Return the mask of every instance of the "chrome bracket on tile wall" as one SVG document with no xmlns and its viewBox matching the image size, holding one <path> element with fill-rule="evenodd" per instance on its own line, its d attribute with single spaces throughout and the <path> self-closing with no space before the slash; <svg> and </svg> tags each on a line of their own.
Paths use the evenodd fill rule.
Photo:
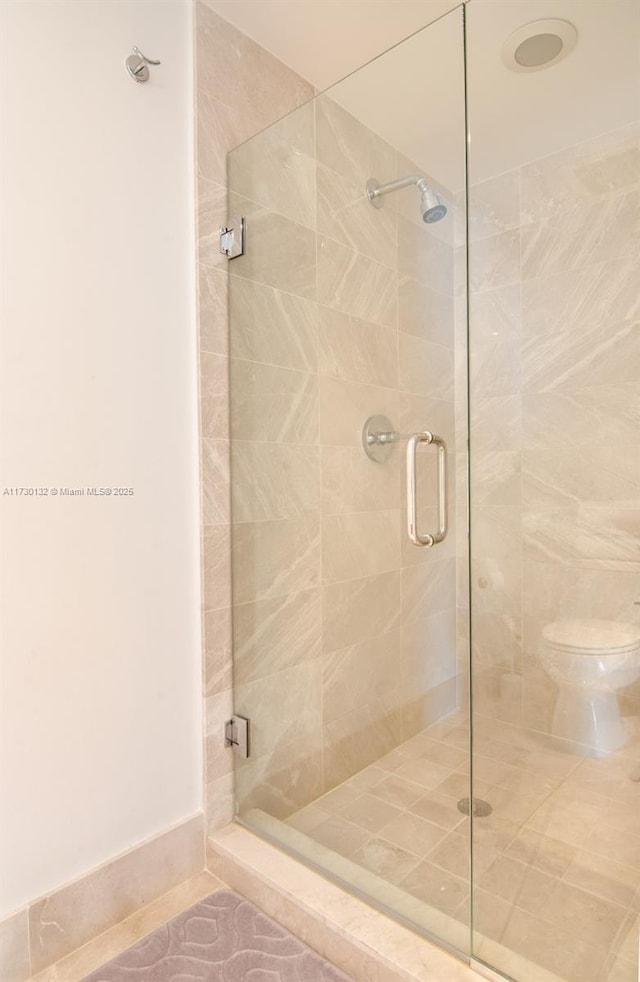
<svg viewBox="0 0 640 982">
<path fill-rule="evenodd" d="M 239 756 L 245 758 L 249 758 L 249 719 L 235 714 L 230 720 L 226 721 L 225 726 L 225 747 L 232 747 L 233 751 Z"/>
<path fill-rule="evenodd" d="M 226 224 L 221 226 L 219 230 L 220 244 L 219 243 L 220 253 L 226 256 L 230 259 L 236 258 L 245 254 L 246 224 L 245 216 L 234 216 L 228 220 Z"/>
</svg>

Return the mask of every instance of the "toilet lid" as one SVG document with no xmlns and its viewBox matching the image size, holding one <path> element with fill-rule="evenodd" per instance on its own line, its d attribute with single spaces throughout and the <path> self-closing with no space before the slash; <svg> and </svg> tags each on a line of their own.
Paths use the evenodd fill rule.
<svg viewBox="0 0 640 982">
<path fill-rule="evenodd" d="M 543 637 L 551 646 L 564 650 L 581 650 L 587 653 L 618 653 L 633 649 L 640 644 L 640 627 L 622 622 L 603 620 L 575 619 L 557 621 L 543 628 Z"/>
</svg>

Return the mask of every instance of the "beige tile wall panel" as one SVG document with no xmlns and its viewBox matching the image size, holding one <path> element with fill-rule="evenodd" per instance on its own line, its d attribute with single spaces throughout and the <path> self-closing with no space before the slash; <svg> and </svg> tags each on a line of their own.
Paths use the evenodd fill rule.
<svg viewBox="0 0 640 982">
<path fill-rule="evenodd" d="M 31 971 L 35 974 L 108 929 L 201 870 L 204 864 L 202 814 L 127 853 L 58 891 L 31 904 L 29 908 L 29 931 Z"/>
<path fill-rule="evenodd" d="M 318 385 L 317 375 L 304 372 L 232 358 L 230 368 L 230 381 L 233 398 L 231 425 L 231 437 L 238 441 L 295 444 L 317 444 L 319 428 Z"/>
<path fill-rule="evenodd" d="M 317 306 L 314 302 L 234 275 L 231 267 L 229 286 L 233 330 L 230 337 L 231 355 L 236 358 L 313 373 L 317 372 Z"/>
<path fill-rule="evenodd" d="M 382 510 L 394 510 L 400 507 L 400 480 L 399 453 L 394 454 L 395 458 L 390 467 L 379 467 L 363 454 L 362 447 L 322 446 L 321 451 L 321 506 L 323 515 Z"/>
<path fill-rule="evenodd" d="M 322 530 L 322 558 L 324 582 L 334 582 L 359 578 L 398 569 L 400 562 L 400 514 L 396 511 L 372 511 L 340 515 L 323 515 Z"/>
<path fill-rule="evenodd" d="M 426 224 L 417 225 L 414 221 L 398 217 L 398 272 L 426 284 L 439 291 L 449 295 L 453 294 L 453 269 L 451 245 L 438 237 L 437 233 Z M 417 216 L 419 200 L 416 196 L 415 203 Z"/>
<path fill-rule="evenodd" d="M 317 179 L 318 203 L 317 226 L 318 232 L 331 238 L 382 264 L 395 268 L 397 260 L 396 239 L 396 214 L 391 204 L 380 210 L 373 208 L 363 192 L 363 181 L 357 178 L 350 180 L 339 173 L 325 166 L 319 161 L 317 167 Z"/>
<path fill-rule="evenodd" d="M 316 105 L 316 150 L 318 162 L 363 188 L 369 178 L 374 177 L 382 183 L 395 178 L 396 153 L 392 147 L 328 96 L 319 96 Z"/>
<path fill-rule="evenodd" d="M 522 223 L 549 220 L 556 215 L 583 209 L 585 204 L 605 202 L 628 190 L 637 189 L 640 158 L 639 151 L 639 125 L 634 123 L 524 166 L 521 170 Z"/>
<path fill-rule="evenodd" d="M 320 656 L 322 648 L 322 613 L 321 590 L 311 589 L 276 598 L 236 605 L 234 609 L 233 637 L 234 641 L 234 678 L 236 685 L 253 682 Z"/>
<path fill-rule="evenodd" d="M 316 164 L 314 156 L 314 110 L 312 103 L 299 108 L 237 148 L 229 158 L 229 186 L 235 193 L 246 196 L 264 207 L 312 229 L 316 228 Z"/>
<path fill-rule="evenodd" d="M 197 3 L 196 39 L 197 87 L 219 99 L 242 116 L 249 110 L 255 118 L 260 130 L 308 100 L 313 94 L 312 86 L 251 39 L 240 32 L 203 3 Z M 225 147 L 225 151 L 231 150 L 233 145 Z M 256 79 L 260 79 L 260 84 L 256 86 Z"/>
<path fill-rule="evenodd" d="M 0 922 L 0 977 L 8 982 L 27 982 L 31 975 L 30 964 L 28 913 L 26 908 Z"/>
<path fill-rule="evenodd" d="M 319 373 L 324 375 L 366 384 L 396 388 L 398 384 L 397 355 L 397 335 L 395 329 L 372 323 L 324 306 L 319 306 Z"/>
<path fill-rule="evenodd" d="M 398 281 L 398 322 L 399 330 L 431 342 L 451 347 L 453 343 L 452 323 L 453 319 L 453 298 L 451 294 L 444 292 L 444 284 L 438 283 L 432 286 L 406 275 L 400 274 Z"/>
<path fill-rule="evenodd" d="M 634 621 L 637 617 L 638 538 L 640 534 L 640 455 L 638 446 L 640 347 L 637 254 L 640 237 L 638 218 L 638 126 L 629 126 L 538 161 L 471 190 L 472 276 L 475 292 L 471 299 L 472 472 L 472 530 L 474 609 L 474 657 L 483 677 L 479 682 L 483 711 L 507 719 L 517 713 L 533 729 L 550 730 L 557 689 L 538 660 L 545 625 L 562 618 L 589 618 Z M 495 289 L 495 259 L 502 253 L 502 274 L 510 278 L 517 266 L 517 235 L 521 245 L 521 281 Z M 623 714 L 637 715 L 640 705 L 638 683 L 619 693 Z M 495 231 L 499 196 L 505 198 L 500 235 L 482 239 L 479 232 Z M 515 220 L 516 189 L 520 195 L 520 216 Z M 506 479 L 509 460 L 513 478 Z M 520 482 L 522 503 L 516 502 Z"/>
<path fill-rule="evenodd" d="M 318 241 L 318 264 L 317 277 L 319 302 L 359 318 L 376 322 L 388 327 L 395 327 L 397 320 L 396 274 L 394 270 L 329 237 L 319 236 Z"/>
<path fill-rule="evenodd" d="M 228 208 L 231 214 L 241 214 L 246 217 L 247 229 L 247 243 L 251 240 L 251 247 L 233 261 L 233 274 L 311 300 L 316 299 L 316 237 L 312 230 L 266 207 L 230 191 Z"/>
<path fill-rule="evenodd" d="M 319 586 L 320 582 L 320 522 L 317 516 L 285 520 L 242 523 L 234 527 L 232 548 L 233 556 L 233 595 L 235 603 L 285 596 L 292 592 Z"/>
<path fill-rule="evenodd" d="M 400 629 L 402 617 L 401 574 L 398 569 L 386 573 L 333 584 L 328 583 L 323 586 L 323 652 L 330 652 L 358 641 L 368 640 Z"/>
<path fill-rule="evenodd" d="M 214 269 L 201 264 L 198 271 L 198 309 L 201 352 L 211 352 L 226 355 L 228 351 L 228 323 L 227 318 L 229 283 L 226 271 Z"/>
<path fill-rule="evenodd" d="M 385 415 L 393 421 L 397 418 L 399 401 L 398 392 L 393 389 L 370 386 L 323 376 L 319 380 L 320 418 L 320 437 L 322 445 L 361 447 L 363 424 L 370 415 Z"/>
</svg>

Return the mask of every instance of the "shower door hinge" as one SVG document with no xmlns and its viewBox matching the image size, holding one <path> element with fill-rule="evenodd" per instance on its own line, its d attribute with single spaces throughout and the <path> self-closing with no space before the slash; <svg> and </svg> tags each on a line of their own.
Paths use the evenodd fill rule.
<svg viewBox="0 0 640 982">
<path fill-rule="evenodd" d="M 246 225 L 245 217 L 240 215 L 231 217 L 219 230 L 220 253 L 231 259 L 244 255 L 245 251 Z"/>
<path fill-rule="evenodd" d="M 245 758 L 249 758 L 249 719 L 235 714 L 230 720 L 226 721 L 225 726 L 225 747 L 232 747 L 234 752 L 239 756 Z"/>
</svg>

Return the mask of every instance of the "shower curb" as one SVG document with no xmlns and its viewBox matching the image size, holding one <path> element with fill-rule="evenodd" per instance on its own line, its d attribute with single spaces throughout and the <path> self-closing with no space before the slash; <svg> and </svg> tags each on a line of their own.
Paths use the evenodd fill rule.
<svg viewBox="0 0 640 982">
<path fill-rule="evenodd" d="M 366 904 L 240 825 L 234 823 L 208 837 L 207 864 L 211 872 L 254 903 L 307 944 L 359 982 L 465 982 L 478 982 L 479 975 L 467 964 Z"/>
</svg>

